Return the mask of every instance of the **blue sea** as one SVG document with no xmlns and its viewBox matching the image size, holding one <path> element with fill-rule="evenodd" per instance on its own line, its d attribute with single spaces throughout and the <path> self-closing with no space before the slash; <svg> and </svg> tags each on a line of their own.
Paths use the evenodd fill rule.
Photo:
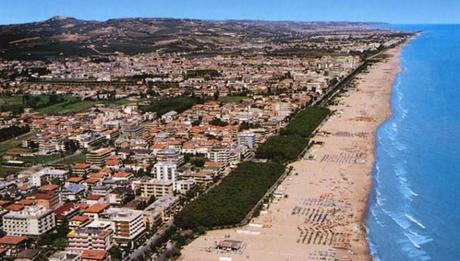
<svg viewBox="0 0 460 261">
<path fill-rule="evenodd" d="M 392 116 L 379 127 L 376 136 L 376 160 L 373 172 L 373 187 L 370 198 L 367 223 L 369 244 L 374 260 L 387 261 L 426 260 L 454 261 L 460 259 L 460 69 L 460 25 L 421 25 L 417 26 L 395 26 L 394 29 L 413 31 L 423 30 L 422 34 L 414 40 L 408 43 L 401 53 L 401 71 L 394 83 L 392 97 Z"/>
</svg>

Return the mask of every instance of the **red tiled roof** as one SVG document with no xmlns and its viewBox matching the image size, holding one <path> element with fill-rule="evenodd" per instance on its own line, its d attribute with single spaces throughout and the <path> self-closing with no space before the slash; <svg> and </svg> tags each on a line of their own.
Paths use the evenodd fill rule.
<svg viewBox="0 0 460 261">
<path fill-rule="evenodd" d="M 55 192 L 51 191 L 48 191 L 44 192 L 39 192 L 35 194 L 35 199 L 37 199 L 48 200 L 54 196 L 55 196 Z"/>
<path fill-rule="evenodd" d="M 74 203 L 70 202 L 66 203 L 58 208 L 54 211 L 57 217 L 62 217 L 62 214 L 67 211 L 70 210 L 75 207 Z"/>
<path fill-rule="evenodd" d="M 99 213 L 101 212 L 110 206 L 110 204 L 104 203 L 99 203 L 92 205 L 84 211 L 86 212 L 84 213 Z"/>
<path fill-rule="evenodd" d="M 60 187 L 58 185 L 52 184 L 47 184 L 40 187 L 41 190 L 49 191 L 56 190 Z"/>
<path fill-rule="evenodd" d="M 89 200 L 97 200 L 103 197 L 102 195 L 98 195 L 90 194 L 92 195 L 88 195 L 86 199 Z"/>
<path fill-rule="evenodd" d="M 225 166 L 225 163 L 221 162 L 217 162 L 207 161 L 204 163 L 204 167 L 218 167 L 220 168 Z"/>
<path fill-rule="evenodd" d="M 22 236 L 14 236 L 8 235 L 1 238 L 0 239 L 0 244 L 12 245 L 16 245 L 21 243 L 27 240 L 27 238 Z"/>
<path fill-rule="evenodd" d="M 23 209 L 24 207 L 23 205 L 19 204 L 10 204 L 12 205 L 8 205 L 6 208 L 7 210 L 14 211 L 19 211 Z"/>
<path fill-rule="evenodd" d="M 75 206 L 77 208 L 83 210 L 88 208 L 88 204 L 79 202 L 80 203 L 76 203 Z"/>
<path fill-rule="evenodd" d="M 82 255 L 81 253 L 81 257 L 82 259 L 99 260 L 103 260 L 105 259 L 107 255 L 107 251 L 103 250 L 83 250 Z"/>
<path fill-rule="evenodd" d="M 76 163 L 72 165 L 72 168 L 75 169 L 86 169 L 91 167 L 91 165 L 86 163 Z"/>
<path fill-rule="evenodd" d="M 133 175 L 132 173 L 124 172 L 118 172 L 114 174 L 113 177 L 129 177 Z"/>
<path fill-rule="evenodd" d="M 34 204 L 35 202 L 33 200 L 27 199 L 22 199 L 16 203 L 21 204 L 25 206 L 29 206 Z"/>
<path fill-rule="evenodd" d="M 96 173 L 92 173 L 87 176 L 90 179 L 99 179 L 104 178 L 106 174 L 105 173 L 97 172 Z"/>
<path fill-rule="evenodd" d="M 73 217 L 69 220 L 72 221 L 81 222 L 85 222 L 89 220 L 90 218 L 87 216 L 82 215 L 78 215 Z"/>
<path fill-rule="evenodd" d="M 67 182 L 76 183 L 80 183 L 83 179 L 79 177 L 69 177 L 67 180 Z"/>
<path fill-rule="evenodd" d="M 85 183 L 90 184 L 95 184 L 99 182 L 101 180 L 98 178 L 89 178 L 85 180 Z"/>
</svg>

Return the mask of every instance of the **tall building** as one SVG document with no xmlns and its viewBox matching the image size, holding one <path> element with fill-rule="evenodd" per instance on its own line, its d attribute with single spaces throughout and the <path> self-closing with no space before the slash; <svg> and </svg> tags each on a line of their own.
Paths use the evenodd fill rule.
<svg viewBox="0 0 460 261">
<path fill-rule="evenodd" d="M 155 178 L 160 181 L 172 181 L 174 186 L 177 179 L 177 166 L 175 163 L 171 162 L 159 162 L 154 165 L 153 170 L 154 174 L 153 172 Z"/>
<path fill-rule="evenodd" d="M 39 205 L 34 205 L 25 207 L 21 210 L 17 211 L 12 211 L 6 214 L 3 218 L 3 227 L 5 232 L 9 235 L 18 235 L 39 236 L 51 230 L 56 226 L 55 213 L 51 210 Z"/>
<path fill-rule="evenodd" d="M 171 181 L 173 184 L 173 189 L 177 179 L 177 167 L 184 163 L 184 157 L 179 150 L 173 147 L 167 147 L 157 152 L 156 156 L 157 162 L 154 166 L 152 170 L 153 174 L 157 181 Z"/>
<path fill-rule="evenodd" d="M 252 150 L 254 148 L 255 142 L 255 136 L 254 132 L 246 130 L 241 132 L 237 134 L 238 145 L 245 146 Z"/>
<path fill-rule="evenodd" d="M 118 243 L 123 245 L 127 245 L 132 244 L 133 241 L 143 234 L 146 228 L 145 227 L 143 216 L 143 211 L 133 210 L 129 209 L 115 208 L 110 208 L 104 212 L 104 217 L 112 222 L 114 230 L 113 238 Z"/>
</svg>

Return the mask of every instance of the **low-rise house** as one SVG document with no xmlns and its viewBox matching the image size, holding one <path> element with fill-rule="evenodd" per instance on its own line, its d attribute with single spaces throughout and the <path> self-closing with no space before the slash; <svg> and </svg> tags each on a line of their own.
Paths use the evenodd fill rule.
<svg viewBox="0 0 460 261">
<path fill-rule="evenodd" d="M 86 163 L 73 163 L 71 167 L 72 174 L 75 175 L 82 177 L 86 175 L 90 172 L 91 166 L 90 164 Z"/>
<path fill-rule="evenodd" d="M 110 207 L 110 204 L 106 203 L 100 203 L 92 205 L 91 206 L 86 209 L 85 208 L 84 215 L 88 216 L 94 220 L 98 220 L 100 215 L 107 209 Z"/>
<path fill-rule="evenodd" d="M 18 236 L 8 235 L 0 238 L 0 248 L 6 250 L 6 256 L 14 257 L 15 256 L 21 251 L 25 249 L 27 244 L 27 238 L 23 236 Z"/>
<path fill-rule="evenodd" d="M 59 192 L 55 191 L 41 191 L 39 192 L 38 192 L 34 195 L 35 201 L 38 205 L 44 206 L 45 208 L 54 210 L 55 209 L 60 205 L 60 196 Z"/>
<path fill-rule="evenodd" d="M 35 249 L 24 249 L 24 250 L 18 253 L 15 259 L 15 261 L 33 261 L 38 260 L 40 252 L 39 250 Z"/>
<path fill-rule="evenodd" d="M 92 165 L 99 166 L 104 166 L 107 158 L 112 155 L 113 149 L 109 148 L 100 148 L 100 149 L 93 151 L 88 152 L 87 155 L 86 162 Z"/>
<path fill-rule="evenodd" d="M 124 205 L 125 204 L 129 201 L 133 199 L 134 199 L 134 193 L 130 188 L 122 187 L 116 187 L 110 191 L 108 196 L 108 200 L 111 205 L 120 206 Z"/>
<path fill-rule="evenodd" d="M 54 253 L 47 259 L 50 261 L 80 261 L 81 259 L 81 257 L 79 253 L 75 253 L 68 251 L 59 251 Z"/>
<path fill-rule="evenodd" d="M 56 217 L 56 221 L 57 225 L 61 225 L 64 220 L 69 220 L 80 213 L 80 209 L 73 203 L 71 202 L 67 202 L 58 208 L 54 210 Z"/>
<path fill-rule="evenodd" d="M 75 229 L 84 227 L 89 224 L 92 220 L 89 216 L 85 215 L 77 215 L 69 219 L 69 229 L 75 230 Z"/>
<path fill-rule="evenodd" d="M 81 184 L 74 184 L 70 183 L 69 185 L 65 185 L 62 192 L 62 200 L 65 201 L 67 200 L 72 201 L 77 201 L 82 198 L 83 198 L 86 192 L 87 187 Z"/>
<path fill-rule="evenodd" d="M 108 252 L 104 250 L 83 250 L 81 254 L 81 261 L 110 261 L 110 256 Z"/>
</svg>

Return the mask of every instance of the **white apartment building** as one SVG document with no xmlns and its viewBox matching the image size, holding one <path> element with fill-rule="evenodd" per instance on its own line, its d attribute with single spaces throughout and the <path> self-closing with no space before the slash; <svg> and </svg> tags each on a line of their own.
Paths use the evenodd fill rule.
<svg viewBox="0 0 460 261">
<path fill-rule="evenodd" d="M 207 153 L 207 157 L 210 161 L 215 162 L 221 162 L 225 164 L 227 166 L 230 160 L 230 151 L 228 148 L 224 147 L 214 147 Z"/>
<path fill-rule="evenodd" d="M 24 177 L 28 177 L 29 179 L 29 185 L 32 186 L 39 187 L 44 184 L 49 182 L 50 179 L 57 178 L 63 181 L 68 176 L 69 172 L 70 171 L 64 170 L 62 170 L 49 167 L 47 167 L 35 172 L 31 172 L 27 171 L 18 175 L 19 178 Z"/>
<path fill-rule="evenodd" d="M 173 162 L 159 162 L 154 165 L 153 170 L 154 177 L 158 180 L 165 181 L 169 181 L 173 182 L 173 186 L 175 185 L 177 178 L 177 164 Z"/>
<path fill-rule="evenodd" d="M 39 205 L 32 206 L 28 206 L 21 210 L 17 211 L 12 211 L 3 216 L 3 228 L 5 232 L 9 235 L 32 236 L 39 236 L 51 230 L 56 226 L 55 213 L 51 210 Z"/>
</svg>

